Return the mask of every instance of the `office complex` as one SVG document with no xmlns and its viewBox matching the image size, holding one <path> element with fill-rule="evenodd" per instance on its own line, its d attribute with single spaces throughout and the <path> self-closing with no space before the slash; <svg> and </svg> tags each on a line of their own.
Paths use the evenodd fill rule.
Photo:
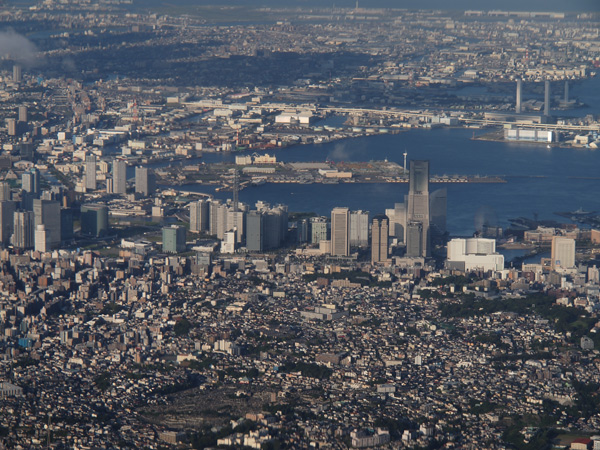
<svg viewBox="0 0 600 450">
<path fill-rule="evenodd" d="M 163 252 L 168 253 L 178 253 L 186 251 L 186 228 L 182 226 L 174 225 L 168 227 L 164 227 L 162 230 L 162 248 Z"/>
<path fill-rule="evenodd" d="M 108 218 L 108 207 L 104 205 L 83 205 L 81 208 L 81 233 L 88 236 L 99 237 L 105 236 L 108 232 L 109 227 Z"/>
<path fill-rule="evenodd" d="M 155 178 L 154 174 L 150 168 L 138 166 L 135 170 L 135 192 L 145 196 L 149 196 L 154 193 L 155 189 Z"/>
<path fill-rule="evenodd" d="M 331 213 L 331 254 L 334 256 L 350 256 L 349 226 L 349 212 L 348 208 L 338 208 L 333 209 Z"/>
<path fill-rule="evenodd" d="M 389 219 L 384 215 L 378 215 L 373 218 L 371 230 L 371 264 L 384 263 L 389 261 L 388 251 L 389 223 Z"/>
<path fill-rule="evenodd" d="M 504 269 L 504 256 L 496 252 L 496 242 L 494 239 L 473 238 L 469 239 L 453 239 L 448 243 L 447 250 L 447 257 L 446 266 L 450 269 L 465 271 L 479 270 L 486 271 L 498 271 Z"/>
</svg>

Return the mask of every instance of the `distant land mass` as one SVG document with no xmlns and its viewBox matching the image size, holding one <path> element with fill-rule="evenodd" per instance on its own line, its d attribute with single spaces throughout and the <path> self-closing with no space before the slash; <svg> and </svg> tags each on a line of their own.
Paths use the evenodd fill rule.
<svg viewBox="0 0 600 450">
<path fill-rule="evenodd" d="M 544 11 L 569 12 L 579 11 L 586 12 L 600 12 L 600 0 L 484 0 L 417 0 L 359 0 L 359 6 L 367 8 L 397 8 L 420 9 L 465 10 L 473 9 L 480 10 L 493 10 Z M 140 7 L 150 7 L 179 6 L 207 6 L 205 5 L 259 7 L 263 6 L 276 7 L 329 7 L 333 6 L 350 8 L 356 5 L 356 0 L 222 0 L 170 0 L 166 2 L 162 0 L 135 0 L 135 6 Z"/>
</svg>

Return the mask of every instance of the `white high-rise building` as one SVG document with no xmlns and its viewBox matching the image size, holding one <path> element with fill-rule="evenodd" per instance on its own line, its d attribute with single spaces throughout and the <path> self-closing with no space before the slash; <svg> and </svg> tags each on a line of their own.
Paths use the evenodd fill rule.
<svg viewBox="0 0 600 450">
<path fill-rule="evenodd" d="M 43 252 L 47 252 L 51 249 L 49 241 L 49 234 L 44 225 L 37 225 L 35 233 L 34 242 L 34 247 L 35 251 Z"/>
<path fill-rule="evenodd" d="M 551 266 L 553 270 L 559 269 L 570 269 L 575 267 L 575 262 L 576 246 L 575 239 L 559 236 L 554 236 L 552 241 L 551 254 Z"/>
<path fill-rule="evenodd" d="M 498 271 L 504 269 L 504 256 L 496 252 L 496 241 L 493 239 L 473 238 L 469 239 L 457 239 L 450 240 L 447 247 L 447 260 L 446 265 L 448 268 L 466 271 L 477 270 L 490 271 Z"/>
</svg>

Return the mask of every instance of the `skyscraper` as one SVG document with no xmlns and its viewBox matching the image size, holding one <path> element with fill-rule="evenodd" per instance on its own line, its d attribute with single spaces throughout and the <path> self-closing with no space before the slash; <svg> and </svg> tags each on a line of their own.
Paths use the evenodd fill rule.
<svg viewBox="0 0 600 450">
<path fill-rule="evenodd" d="M 38 170 L 33 168 L 23 173 L 22 178 L 21 208 L 30 212 L 33 208 L 33 199 L 39 198 L 40 192 L 40 174 Z"/>
<path fill-rule="evenodd" d="M 108 220 L 108 207 L 104 205 L 83 205 L 81 208 L 81 233 L 85 235 L 90 235 L 96 237 L 100 237 L 106 235 L 108 232 L 109 225 Z"/>
<path fill-rule="evenodd" d="M 373 218 L 371 230 L 371 264 L 384 263 L 389 260 L 388 249 L 389 225 L 389 219 L 384 215 L 378 215 Z"/>
<path fill-rule="evenodd" d="M 515 111 L 517 114 L 521 114 L 522 110 L 521 104 L 522 100 L 522 81 L 523 80 L 519 79 L 517 80 L 516 101 Z"/>
<path fill-rule="evenodd" d="M 14 214 L 16 210 L 16 203 L 9 200 L 0 201 L 0 244 L 5 246 L 9 244 L 12 235 L 14 231 Z"/>
<path fill-rule="evenodd" d="M 329 229 L 329 225 L 325 217 L 315 217 L 310 219 L 310 242 L 313 244 L 318 244 L 322 240 L 329 240 L 329 235 L 328 231 Z"/>
<path fill-rule="evenodd" d="M 447 210 L 447 188 L 443 188 L 432 192 L 430 196 L 430 222 L 432 235 L 443 236 L 446 232 Z"/>
<path fill-rule="evenodd" d="M 349 212 L 348 208 L 343 208 L 337 207 L 332 210 L 331 217 L 331 254 L 334 256 L 349 256 L 350 252 L 349 231 Z"/>
<path fill-rule="evenodd" d="M 23 106 L 19 106 L 18 111 L 18 121 L 21 122 L 25 122 L 25 124 L 28 120 L 28 113 L 27 106 L 21 105 Z"/>
<path fill-rule="evenodd" d="M 96 190 L 96 155 L 92 154 L 87 154 L 85 160 L 85 186 L 86 190 Z"/>
<path fill-rule="evenodd" d="M 14 65 L 13 66 L 13 82 L 18 83 L 20 83 L 22 80 L 22 69 L 20 65 L 16 64 Z"/>
<path fill-rule="evenodd" d="M 30 211 L 17 211 L 14 215 L 14 230 L 12 238 L 12 243 L 15 248 L 24 249 L 32 248 L 34 245 L 34 213 Z"/>
<path fill-rule="evenodd" d="M 162 236 L 163 240 L 162 245 L 163 252 L 170 253 L 177 253 L 182 252 L 186 250 L 186 228 L 182 226 L 174 225 L 168 227 L 164 227 L 162 230 Z"/>
<path fill-rule="evenodd" d="M 16 136 L 17 132 L 17 120 L 14 118 L 7 118 L 6 120 L 7 130 L 7 134 L 10 136 Z"/>
<path fill-rule="evenodd" d="M 33 199 L 34 224 L 34 228 L 36 231 L 39 225 L 44 225 L 48 238 L 48 245 L 51 247 L 59 247 L 61 240 L 61 210 L 60 203 L 56 201 L 40 199 Z"/>
<path fill-rule="evenodd" d="M 209 203 L 204 199 L 198 200 L 200 201 L 190 203 L 190 231 L 199 233 L 201 232 L 205 232 L 209 230 Z"/>
<path fill-rule="evenodd" d="M 6 182 L 0 182 L 0 201 L 9 201 L 12 199 L 11 190 L 10 184 Z"/>
<path fill-rule="evenodd" d="M 37 225 L 36 227 L 34 239 L 34 250 L 41 252 L 46 252 L 50 251 L 51 247 L 49 240 L 49 234 L 44 225 Z"/>
<path fill-rule="evenodd" d="M 410 172 L 407 217 L 407 256 L 414 257 L 426 257 L 430 255 L 430 215 L 429 210 L 430 206 L 429 201 L 429 161 L 417 160 L 410 161 Z M 418 247 L 420 250 L 419 254 L 414 254 Z M 417 230 L 420 230 L 420 235 L 417 237 Z"/>
<path fill-rule="evenodd" d="M 406 220 L 407 196 L 405 196 L 405 203 L 395 203 L 394 209 L 386 209 L 384 214 L 388 217 L 389 225 L 389 235 L 395 237 L 401 242 L 406 242 L 405 234 L 406 232 Z"/>
<path fill-rule="evenodd" d="M 420 222 L 413 222 L 415 221 L 407 223 L 406 236 L 407 241 L 406 246 L 406 256 L 415 258 L 419 257 L 423 257 L 424 253 L 424 248 L 423 235 L 424 237 L 423 224 Z"/>
<path fill-rule="evenodd" d="M 22 178 L 22 187 L 23 191 L 34 194 L 35 196 L 39 196 L 40 192 L 40 172 L 35 168 L 33 168 L 23 173 Z"/>
<path fill-rule="evenodd" d="M 369 212 L 360 211 L 350 211 L 350 247 L 364 247 L 368 246 L 369 220 Z"/>
<path fill-rule="evenodd" d="M 249 252 L 260 252 L 264 251 L 264 229 L 263 214 L 259 211 L 250 211 L 247 216 L 246 225 L 246 247 Z"/>
<path fill-rule="evenodd" d="M 141 194 L 145 196 L 149 196 L 153 194 L 155 190 L 155 179 L 154 174 L 150 168 L 138 166 L 135 170 L 135 192 Z"/>
<path fill-rule="evenodd" d="M 549 79 L 548 81 L 547 79 L 545 82 L 545 87 L 544 108 L 544 115 L 549 117 L 550 113 L 550 94 L 551 96 L 550 88 L 551 88 Z"/>
<path fill-rule="evenodd" d="M 127 184 L 126 186 L 127 176 L 127 165 L 125 161 L 121 160 L 116 160 L 113 162 L 112 173 L 113 184 L 112 187 L 112 193 L 117 194 L 126 194 Z"/>
<path fill-rule="evenodd" d="M 564 269 L 575 268 L 575 262 L 576 246 L 575 239 L 559 236 L 554 236 L 552 240 L 551 255 L 551 266 L 554 271 L 559 268 Z"/>
</svg>

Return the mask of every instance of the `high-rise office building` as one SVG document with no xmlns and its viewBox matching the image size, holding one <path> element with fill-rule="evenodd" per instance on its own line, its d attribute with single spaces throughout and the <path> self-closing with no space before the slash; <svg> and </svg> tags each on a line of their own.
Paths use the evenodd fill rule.
<svg viewBox="0 0 600 450">
<path fill-rule="evenodd" d="M 369 212 L 359 211 L 350 211 L 350 247 L 368 247 L 369 227 Z"/>
<path fill-rule="evenodd" d="M 306 219 L 302 219 L 297 222 L 297 242 L 300 243 L 305 243 L 309 241 L 309 226 L 310 222 Z"/>
<path fill-rule="evenodd" d="M 105 236 L 108 232 L 109 228 L 108 215 L 108 207 L 104 205 L 83 205 L 81 208 L 81 234 L 97 237 Z"/>
<path fill-rule="evenodd" d="M 10 136 L 16 136 L 17 134 L 17 120 L 14 118 L 7 118 L 6 121 L 7 130 L 7 134 Z"/>
<path fill-rule="evenodd" d="M 216 200 L 212 199 L 210 203 L 209 208 L 209 233 L 212 235 L 217 236 L 217 238 L 222 239 L 224 235 L 226 224 L 226 205 L 222 204 L 221 200 Z"/>
<path fill-rule="evenodd" d="M 44 225 L 48 236 L 48 245 L 52 248 L 59 247 L 61 240 L 61 210 L 60 203 L 56 201 L 40 199 L 33 199 L 34 224 L 34 228 L 36 231 L 39 225 Z"/>
<path fill-rule="evenodd" d="M 407 202 L 407 196 L 405 196 L 405 203 L 395 203 L 394 209 L 386 209 L 384 214 L 388 217 L 389 223 L 389 235 L 398 239 L 399 242 L 406 242 L 406 238 L 405 236 L 406 232 Z"/>
<path fill-rule="evenodd" d="M 168 227 L 164 227 L 162 230 L 162 240 L 163 238 L 162 246 L 163 252 L 170 253 L 177 253 L 182 252 L 186 250 L 186 228 L 182 226 L 174 225 Z"/>
<path fill-rule="evenodd" d="M 153 194 L 155 190 L 155 178 L 154 174 L 150 168 L 138 166 L 135 170 L 135 193 L 141 194 L 145 196 L 149 196 Z"/>
<path fill-rule="evenodd" d="M 73 210 L 70 208 L 61 208 L 61 242 L 70 241 L 74 237 L 73 214 Z"/>
<path fill-rule="evenodd" d="M 14 229 L 12 239 L 12 243 L 15 248 L 24 249 L 32 248 L 34 245 L 34 213 L 31 211 L 16 211 L 14 215 Z"/>
<path fill-rule="evenodd" d="M 40 197 L 40 173 L 37 169 L 33 168 L 32 169 L 25 171 L 22 176 L 21 208 L 30 212 L 33 208 L 33 200 Z"/>
<path fill-rule="evenodd" d="M 551 253 L 551 266 L 553 270 L 559 269 L 570 269 L 575 267 L 576 244 L 575 239 L 559 236 L 554 236 L 552 240 Z"/>
<path fill-rule="evenodd" d="M 417 160 L 410 161 L 410 170 L 409 189 L 407 209 L 407 231 L 406 236 L 407 244 L 407 256 L 414 257 L 428 257 L 430 254 L 430 214 L 429 210 L 430 206 L 429 193 L 429 161 Z M 421 234 L 418 238 L 418 242 L 411 242 L 411 239 L 417 239 L 416 230 L 420 230 Z M 414 254 L 415 248 L 420 248 L 420 254 Z"/>
<path fill-rule="evenodd" d="M 21 105 L 23 106 L 19 106 L 18 111 L 18 121 L 26 123 L 28 120 L 28 111 L 27 106 Z"/>
<path fill-rule="evenodd" d="M 0 201 L 8 201 L 12 200 L 11 189 L 11 185 L 7 182 L 0 182 Z"/>
<path fill-rule="evenodd" d="M 445 234 L 447 230 L 446 226 L 447 218 L 447 188 L 443 188 L 432 192 L 430 195 L 430 230 L 433 235 L 441 236 Z"/>
<path fill-rule="evenodd" d="M 27 160 L 33 160 L 34 154 L 34 146 L 32 141 L 31 140 L 27 140 L 19 143 L 18 147 L 21 158 Z"/>
<path fill-rule="evenodd" d="M 348 208 L 343 208 L 337 207 L 332 210 L 331 217 L 331 254 L 334 256 L 350 256 L 349 224 L 349 212 Z"/>
<path fill-rule="evenodd" d="M 545 83 L 545 87 L 544 108 L 544 115 L 549 117 L 550 113 L 550 104 L 551 88 L 550 81 L 546 79 Z"/>
<path fill-rule="evenodd" d="M 96 155 L 92 154 L 88 154 L 85 159 L 85 186 L 86 190 L 95 190 L 97 186 L 96 171 L 96 166 L 97 160 Z"/>
<path fill-rule="evenodd" d="M 43 224 L 38 226 L 37 224 L 34 237 L 34 247 L 35 251 L 43 252 L 47 252 L 51 250 L 51 246 L 49 240 L 49 233 L 46 229 Z"/>
<path fill-rule="evenodd" d="M 209 231 L 209 210 L 209 203 L 206 199 L 202 199 L 195 202 L 190 203 L 190 231 L 199 233 Z"/>
<path fill-rule="evenodd" d="M 8 200 L 0 201 L 0 244 L 4 246 L 9 245 L 11 237 L 14 231 L 14 216 L 16 209 L 16 202 Z"/>
<path fill-rule="evenodd" d="M 268 211 L 262 212 L 263 216 L 264 236 L 264 249 L 267 250 L 278 248 L 284 240 L 284 235 L 282 235 L 282 225 L 283 219 L 282 212 L 274 209 Z"/>
<path fill-rule="evenodd" d="M 22 187 L 23 191 L 34 194 L 35 196 L 39 196 L 40 192 L 40 172 L 35 168 L 33 168 L 24 172 L 22 176 Z"/>
<path fill-rule="evenodd" d="M 264 223 L 263 214 L 259 211 L 250 211 L 247 216 L 246 223 L 246 247 L 249 252 L 260 252 L 264 251 Z"/>
<path fill-rule="evenodd" d="M 384 215 L 378 215 L 373 218 L 371 230 L 371 264 L 384 263 L 389 261 L 388 249 L 389 225 L 389 219 Z"/>
<path fill-rule="evenodd" d="M 112 193 L 121 195 L 126 194 L 127 186 L 127 165 L 125 161 L 121 160 L 114 160 L 112 167 Z"/>
<path fill-rule="evenodd" d="M 424 253 L 424 248 L 423 235 L 424 237 L 423 224 L 420 222 L 408 222 L 406 230 L 406 256 L 416 258 L 423 257 Z"/>
<path fill-rule="evenodd" d="M 13 66 L 13 82 L 18 83 L 20 83 L 22 80 L 22 68 L 20 65 L 16 64 L 14 65 Z"/>
<path fill-rule="evenodd" d="M 516 114 L 521 114 L 522 110 L 522 104 L 521 106 L 522 98 L 522 80 L 518 78 L 517 82 L 516 95 L 516 103 L 515 110 Z"/>
<path fill-rule="evenodd" d="M 310 219 L 310 242 L 313 244 L 318 244 L 322 240 L 329 240 L 329 223 L 325 217 L 315 217 Z"/>
</svg>

